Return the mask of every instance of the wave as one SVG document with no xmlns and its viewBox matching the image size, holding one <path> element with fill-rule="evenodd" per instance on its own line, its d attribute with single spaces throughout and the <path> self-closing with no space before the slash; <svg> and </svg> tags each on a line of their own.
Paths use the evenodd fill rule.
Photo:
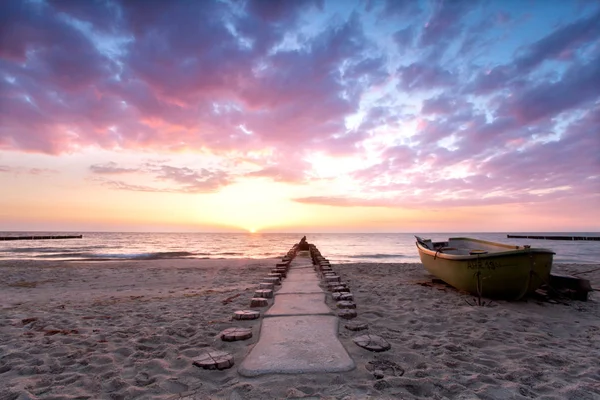
<svg viewBox="0 0 600 400">
<path fill-rule="evenodd" d="M 184 251 L 170 251 L 166 252 L 138 253 L 120 253 L 116 254 L 104 253 L 81 253 L 71 252 L 40 255 L 35 257 L 45 259 L 49 258 L 53 259 L 90 260 L 98 261 L 103 260 L 150 260 L 182 258 L 196 258 L 197 255 L 206 256 L 206 253 L 202 253 L 198 254 Z"/>
<path fill-rule="evenodd" d="M 349 255 L 345 256 L 346 258 L 367 259 L 377 259 L 396 258 L 405 258 L 406 256 L 407 255 L 399 254 L 360 254 L 358 255 Z"/>
<path fill-rule="evenodd" d="M 58 247 L 25 247 L 21 248 L 15 247 L 13 248 L 9 248 L 3 249 L 3 251 L 13 253 L 51 253 L 62 250 L 64 250 Z"/>
</svg>

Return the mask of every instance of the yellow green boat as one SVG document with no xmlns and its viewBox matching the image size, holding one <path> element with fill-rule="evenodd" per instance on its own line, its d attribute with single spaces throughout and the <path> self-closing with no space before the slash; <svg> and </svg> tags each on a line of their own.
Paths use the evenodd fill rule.
<svg viewBox="0 0 600 400">
<path fill-rule="evenodd" d="M 539 288 L 544 283 L 549 282 L 554 252 L 547 249 L 510 245 L 470 238 L 450 238 L 444 242 L 436 242 L 416 236 L 416 243 L 422 263 L 428 272 L 452 286 L 460 290 L 484 297 L 517 300 Z"/>
</svg>

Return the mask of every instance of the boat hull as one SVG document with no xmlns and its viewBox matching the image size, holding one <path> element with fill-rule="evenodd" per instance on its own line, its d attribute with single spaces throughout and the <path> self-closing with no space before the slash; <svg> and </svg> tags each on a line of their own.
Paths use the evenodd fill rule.
<svg viewBox="0 0 600 400">
<path fill-rule="evenodd" d="M 544 249 L 538 249 L 522 248 L 518 250 L 506 250 L 495 253 L 468 255 L 445 254 L 439 250 L 429 250 L 417 242 L 417 246 L 422 263 L 427 271 L 455 288 L 477 295 L 490 298 L 498 298 L 515 300 L 533 292 L 543 284 L 549 281 L 554 252 Z"/>
</svg>

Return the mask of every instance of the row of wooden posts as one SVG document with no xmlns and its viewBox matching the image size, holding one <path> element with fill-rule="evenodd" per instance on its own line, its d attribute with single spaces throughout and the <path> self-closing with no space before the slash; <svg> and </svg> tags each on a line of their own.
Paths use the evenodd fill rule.
<svg viewBox="0 0 600 400">
<path fill-rule="evenodd" d="M 47 235 L 43 236 L 0 236 L 0 241 L 5 241 L 26 240 L 40 240 L 63 239 L 79 239 L 83 238 L 83 235 Z"/>
<path fill-rule="evenodd" d="M 322 256 L 322 255 L 315 245 L 309 244 L 310 255 L 315 269 L 326 288 L 330 291 L 333 299 L 336 303 L 336 307 L 339 309 L 338 314 L 339 317 L 345 319 L 352 319 L 357 316 L 356 307 L 353 296 L 347 283 L 342 282 L 341 278 L 332 268 L 329 260 Z"/>
</svg>

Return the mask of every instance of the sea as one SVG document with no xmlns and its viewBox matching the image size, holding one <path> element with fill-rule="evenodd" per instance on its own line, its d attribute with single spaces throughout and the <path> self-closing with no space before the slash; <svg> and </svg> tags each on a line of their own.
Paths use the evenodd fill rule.
<svg viewBox="0 0 600 400">
<path fill-rule="evenodd" d="M 0 260 L 24 259 L 55 260 L 144 260 L 175 258 L 217 259 L 222 258 L 280 258 L 295 244 L 299 242 L 303 234 L 293 233 L 137 233 L 115 232 L 0 232 L 0 236 L 32 236 L 83 235 L 82 239 L 0 241 Z M 412 233 L 306 233 L 307 241 L 315 245 L 325 257 L 334 263 L 372 262 L 377 263 L 407 263 L 420 262 L 414 235 L 438 241 L 446 240 L 450 237 L 469 237 L 515 245 L 530 245 L 534 247 L 550 249 L 555 252 L 554 263 L 600 264 L 600 241 L 563 241 L 507 238 L 507 234 L 530 235 L 579 236 L 600 236 L 600 232 L 562 232 L 542 233 L 538 232 L 482 233 L 436 233 L 418 232 Z"/>
</svg>

